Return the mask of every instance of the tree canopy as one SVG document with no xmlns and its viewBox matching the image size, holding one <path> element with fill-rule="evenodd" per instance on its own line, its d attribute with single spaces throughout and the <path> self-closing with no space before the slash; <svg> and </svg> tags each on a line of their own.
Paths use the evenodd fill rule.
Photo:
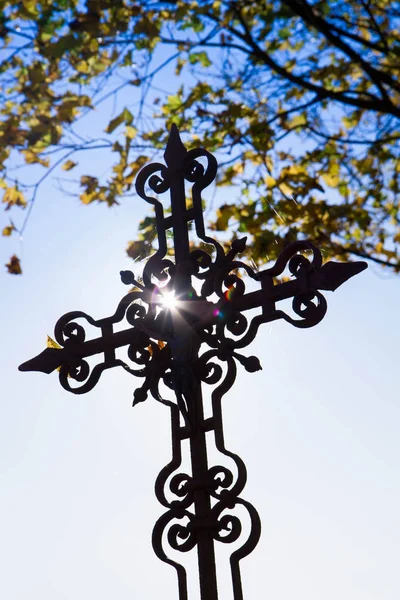
<svg viewBox="0 0 400 600">
<path fill-rule="evenodd" d="M 24 230 L 44 179 L 60 168 L 67 176 L 79 163 L 80 153 L 110 148 L 113 173 L 103 181 L 94 171 L 80 176 L 77 193 L 83 203 L 101 202 L 111 207 L 129 193 L 138 170 L 153 152 L 163 147 L 171 122 L 192 135 L 189 144 L 217 152 L 220 164 L 218 185 L 236 185 L 231 201 L 217 207 L 210 226 L 217 231 L 249 232 L 251 256 L 257 263 L 272 259 L 290 242 L 307 237 L 335 257 L 365 257 L 396 272 L 400 272 L 400 214 L 399 210 L 400 162 L 400 4 L 387 0 L 177 0 L 173 1 L 91 0 L 2 0 L 0 23 L 0 184 L 6 217 L 2 232 L 6 237 Z M 126 99 L 125 105 L 96 136 L 82 135 L 78 123 L 111 95 Z M 151 215 L 141 223 L 138 240 L 127 247 L 130 256 L 145 256 L 151 244 L 153 223 Z M 11 273 L 21 273 L 20 261 L 14 254 L 6 266 Z M 126 92 L 135 89 L 139 99 L 133 107 Z"/>
</svg>

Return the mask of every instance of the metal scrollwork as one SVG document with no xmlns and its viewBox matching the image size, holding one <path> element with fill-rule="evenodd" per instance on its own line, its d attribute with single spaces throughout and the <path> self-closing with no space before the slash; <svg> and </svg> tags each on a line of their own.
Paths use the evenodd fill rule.
<svg viewBox="0 0 400 600">
<path fill-rule="evenodd" d="M 225 447 L 222 418 L 222 400 L 235 382 L 238 364 L 252 374 L 262 368 L 258 358 L 241 352 L 253 341 L 261 324 L 283 319 L 296 327 L 311 327 L 320 322 L 327 310 L 327 304 L 321 290 L 333 291 L 349 278 L 366 268 L 365 263 L 323 263 L 320 251 L 310 241 L 298 241 L 285 248 L 273 265 L 258 272 L 238 257 L 246 251 L 246 238 L 234 239 L 228 252 L 205 231 L 201 193 L 216 179 L 217 160 L 204 149 L 185 150 L 177 129 L 173 126 L 164 156 L 165 163 L 149 164 L 140 171 L 135 184 L 138 195 L 155 208 L 158 248 L 145 265 L 141 284 L 130 271 L 120 272 L 123 283 L 134 286 L 134 290 L 124 296 L 112 316 L 96 320 L 81 311 L 71 312 L 60 318 L 55 327 L 55 339 L 60 348 L 48 348 L 35 358 L 21 365 L 20 370 L 36 370 L 48 373 L 58 369 L 62 388 L 78 395 L 93 389 L 104 371 L 117 365 L 142 382 L 134 391 L 133 406 L 151 397 L 169 407 L 171 418 L 172 458 L 156 478 L 155 493 L 165 512 L 155 524 L 152 540 L 154 549 L 160 559 L 174 567 L 177 573 L 180 600 L 187 600 L 187 580 L 185 568 L 169 555 L 166 546 L 173 552 L 186 553 L 197 547 L 201 600 L 218 600 L 218 586 L 213 543 L 236 543 L 230 559 L 234 600 L 243 600 L 239 562 L 254 549 L 260 536 L 261 524 L 256 509 L 240 496 L 246 484 L 246 468 L 241 458 Z M 222 461 L 230 465 L 208 465 L 206 435 L 212 436 Z M 202 387 L 210 391 L 211 417 L 204 418 Z M 189 240 L 189 222 L 205 247 L 193 249 Z M 182 454 L 184 445 L 190 452 L 191 473 L 182 472 Z M 173 230 L 174 260 L 168 257 L 167 230 Z M 171 210 L 166 211 L 158 196 L 170 192 Z M 244 530 L 236 509 L 247 512 L 250 526 Z M 99 331 L 98 337 L 89 339 L 82 321 Z M 170 308 L 165 300 L 175 292 L 175 306 Z M 292 312 L 287 313 L 282 302 L 291 299 Z M 191 202 L 187 201 L 185 184 L 191 184 Z M 126 329 L 115 331 L 114 326 L 125 321 Z M 122 359 L 118 353 L 119 348 L 126 348 L 126 358 Z M 93 367 L 89 357 L 101 357 Z M 279 280 L 286 272 L 289 278 Z"/>
</svg>

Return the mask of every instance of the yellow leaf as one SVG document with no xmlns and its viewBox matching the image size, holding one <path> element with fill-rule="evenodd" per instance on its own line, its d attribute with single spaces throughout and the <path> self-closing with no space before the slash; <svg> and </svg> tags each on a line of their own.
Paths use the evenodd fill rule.
<svg viewBox="0 0 400 600">
<path fill-rule="evenodd" d="M 53 339 L 48 335 L 47 334 L 46 347 L 49 348 L 58 349 L 62 349 L 62 346 L 61 346 Z M 61 366 L 56 369 L 58 371 L 62 370 L 61 369 Z M 68 375 L 68 378 L 70 378 L 70 375 Z"/>
<path fill-rule="evenodd" d="M 63 348 L 59 345 L 59 344 L 48 335 L 47 334 L 46 347 L 50 348 L 59 349 Z"/>
<path fill-rule="evenodd" d="M 359 122 L 359 116 L 356 114 L 354 114 L 349 117 L 343 117 L 342 120 L 343 125 L 347 128 L 345 129 L 350 129 L 356 126 Z"/>
<path fill-rule="evenodd" d="M 9 224 L 11 225 L 4 227 L 2 231 L 2 235 L 8 237 L 6 236 L 10 236 L 15 229 L 15 227 L 13 224 Z"/>
<path fill-rule="evenodd" d="M 125 130 L 125 135 L 130 139 L 136 138 L 137 130 L 135 127 L 128 125 Z"/>
<path fill-rule="evenodd" d="M 128 125 L 131 125 L 133 118 L 133 116 L 131 112 L 126 108 L 120 113 L 120 114 L 109 122 L 104 132 L 111 133 L 124 122 Z"/>
<path fill-rule="evenodd" d="M 298 174 L 303 173 L 301 174 L 307 173 L 306 169 L 302 166 L 293 164 L 288 167 L 284 169 L 285 173 L 290 174 Z"/>
<path fill-rule="evenodd" d="M 35 0 L 23 0 L 22 2 L 24 9 L 28 12 L 30 16 L 37 16 L 37 1 Z"/>
<path fill-rule="evenodd" d="M 25 207 L 27 203 L 23 194 L 15 185 L 14 187 L 10 187 L 5 190 L 2 200 L 3 203 L 8 204 L 5 210 L 9 210 L 13 205 Z"/>
<path fill-rule="evenodd" d="M 124 119 L 123 114 L 120 114 L 119 116 L 111 120 L 107 126 L 104 132 L 111 133 L 120 125 L 124 122 Z"/>
<path fill-rule="evenodd" d="M 81 73 L 86 74 L 90 72 L 90 68 L 88 62 L 84 60 L 80 60 L 75 66 L 76 70 Z"/>
<path fill-rule="evenodd" d="M 40 164 L 43 166 L 48 167 L 50 163 L 49 159 L 45 159 L 41 158 L 38 154 L 30 149 L 26 149 L 28 150 L 22 150 L 22 154 L 23 154 L 25 158 L 25 162 L 28 164 Z"/>
<path fill-rule="evenodd" d="M 74 168 L 78 163 L 75 162 L 71 160 L 67 160 L 63 165 L 62 168 L 63 170 L 68 171 Z"/>
<path fill-rule="evenodd" d="M 331 187 L 335 187 L 338 185 L 339 181 L 339 175 L 334 173 L 329 172 L 327 173 L 322 174 L 322 177 L 327 184 Z"/>
<path fill-rule="evenodd" d="M 307 117 L 303 112 L 302 114 L 296 115 L 293 117 L 289 123 L 289 127 L 292 128 L 303 126 L 307 124 Z"/>
<path fill-rule="evenodd" d="M 324 180 L 328 185 L 332 187 L 336 187 L 338 185 L 340 178 L 340 167 L 338 163 L 336 162 L 331 162 L 329 166 L 329 171 L 325 173 L 321 174 Z"/>
<path fill-rule="evenodd" d="M 275 187 L 276 183 L 276 179 L 270 176 L 266 176 L 264 180 L 267 187 L 271 188 Z"/>
<path fill-rule="evenodd" d="M 149 158 L 143 155 L 139 155 L 136 160 L 136 161 L 129 163 L 128 167 L 131 168 L 131 172 L 126 176 L 129 177 L 134 177 L 137 173 L 142 167 L 142 166 L 146 164 Z"/>
<path fill-rule="evenodd" d="M 80 201 L 84 204 L 88 204 L 92 203 L 95 199 L 95 196 L 97 196 L 93 193 L 89 194 L 87 193 L 84 193 L 80 194 Z"/>
<path fill-rule="evenodd" d="M 293 192 L 293 188 L 287 184 L 285 183 L 280 183 L 279 186 L 279 190 L 285 195 L 291 196 L 291 195 Z"/>
<path fill-rule="evenodd" d="M 265 164 L 268 170 L 271 171 L 272 171 L 273 167 L 273 162 L 271 157 L 269 156 L 268 155 L 265 159 Z"/>
</svg>

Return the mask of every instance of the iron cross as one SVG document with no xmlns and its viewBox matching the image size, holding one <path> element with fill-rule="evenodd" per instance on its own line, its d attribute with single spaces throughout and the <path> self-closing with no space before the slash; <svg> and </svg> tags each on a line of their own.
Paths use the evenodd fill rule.
<svg viewBox="0 0 400 600">
<path fill-rule="evenodd" d="M 222 424 L 221 398 L 234 384 L 238 362 L 250 373 L 262 368 L 256 356 L 244 356 L 241 351 L 254 339 L 261 324 L 283 319 L 297 327 L 311 327 L 320 322 L 326 313 L 327 305 L 321 291 L 334 291 L 344 282 L 368 267 L 364 262 L 322 264 L 321 252 L 309 241 L 298 241 L 286 247 L 273 266 L 258 272 L 237 257 L 246 250 L 246 238 L 235 239 L 228 251 L 205 232 L 201 193 L 214 180 L 217 170 L 217 160 L 204 149 L 186 150 L 180 139 L 178 129 L 173 125 L 164 156 L 166 164 L 156 163 L 145 166 L 136 179 L 136 192 L 155 208 L 158 248 L 145 265 L 142 283 L 129 271 L 120 272 L 123 283 L 134 287 L 120 302 L 112 316 L 96 320 L 82 311 L 70 312 L 60 318 L 55 327 L 55 339 L 60 348 L 47 348 L 36 357 L 22 364 L 20 370 L 50 373 L 58 369 L 62 388 L 78 395 L 94 388 L 104 370 L 118 366 L 143 381 L 135 390 L 133 404 L 145 401 L 149 395 L 170 408 L 172 429 L 172 460 L 160 472 L 155 485 L 156 496 L 166 510 L 154 526 L 152 542 L 157 556 L 177 570 L 180 600 L 188 599 L 186 570 L 173 556 L 197 548 L 200 591 L 201 600 L 218 600 L 218 582 L 214 548 L 215 542 L 229 543 L 239 541 L 240 545 L 232 554 L 230 560 L 234 600 L 243 600 L 239 561 L 253 550 L 258 541 L 261 529 L 259 517 L 254 507 L 240 496 L 246 482 L 246 467 L 239 457 L 225 448 Z M 208 466 L 206 432 L 212 432 L 217 449 L 232 466 L 233 470 L 221 465 Z M 245 507 L 249 517 L 248 531 L 244 532 L 240 519 L 233 513 L 238 506 Z M 189 237 L 189 223 L 193 224 L 202 248 L 192 249 Z M 191 474 L 180 472 L 184 450 L 190 451 Z M 158 196 L 169 191 L 171 203 L 170 214 L 166 215 Z M 98 338 L 86 339 L 84 321 L 99 329 Z M 172 229 L 174 261 L 168 253 L 167 232 Z M 280 302 L 292 299 L 292 315 L 285 312 Z M 117 350 L 126 346 L 129 362 L 117 357 Z M 100 355 L 100 361 L 91 369 L 87 358 Z M 248 292 L 245 287 L 251 279 L 259 289 Z M 114 331 L 114 325 L 123 321 L 128 325 L 121 331 Z M 211 417 L 204 417 L 204 403 L 211 405 Z M 283 282 L 276 280 L 287 270 L 291 278 Z M 185 186 L 191 183 L 191 200 L 187 200 Z M 258 309 L 258 315 L 245 316 L 251 309 Z M 205 383 L 207 392 L 203 397 L 202 388 Z"/>
</svg>

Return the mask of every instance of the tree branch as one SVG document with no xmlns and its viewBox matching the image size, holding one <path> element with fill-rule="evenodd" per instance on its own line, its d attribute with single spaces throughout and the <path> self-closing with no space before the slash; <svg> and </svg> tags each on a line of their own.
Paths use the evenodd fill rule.
<svg viewBox="0 0 400 600">
<path fill-rule="evenodd" d="M 377 86 L 385 100 L 392 104 L 382 84 L 385 83 L 393 89 L 400 90 L 400 85 L 388 74 L 382 71 L 379 71 L 369 64 L 354 50 L 340 38 L 332 33 L 332 28 L 328 22 L 314 12 L 313 8 L 308 4 L 306 0 L 286 0 L 285 3 L 290 8 L 307 23 L 314 27 L 324 35 L 327 40 L 328 40 L 355 62 L 362 66 L 365 72 L 369 75 L 371 79 Z"/>
<path fill-rule="evenodd" d="M 274 61 L 269 54 L 260 48 L 254 40 L 248 27 L 239 10 L 237 8 L 236 13 L 245 31 L 243 34 L 231 27 L 227 27 L 231 33 L 246 43 L 251 49 L 253 54 L 273 70 L 280 75 L 293 83 L 317 94 L 321 100 L 326 99 L 331 99 L 352 106 L 378 112 L 386 112 L 395 116 L 400 117 L 400 108 L 395 107 L 391 102 L 383 102 L 381 98 L 375 97 L 375 100 L 367 100 L 360 97 L 356 98 L 349 96 L 342 92 L 338 92 L 316 85 L 300 76 L 294 74 L 289 71 Z"/>
<path fill-rule="evenodd" d="M 392 268 L 396 271 L 400 271 L 400 262 L 396 263 L 392 263 L 392 262 L 375 257 L 360 250 L 351 247 L 341 246 L 337 244 L 332 244 L 333 249 L 339 254 L 343 254 L 347 253 L 365 259 L 370 260 L 375 263 L 380 265 Z"/>
</svg>

